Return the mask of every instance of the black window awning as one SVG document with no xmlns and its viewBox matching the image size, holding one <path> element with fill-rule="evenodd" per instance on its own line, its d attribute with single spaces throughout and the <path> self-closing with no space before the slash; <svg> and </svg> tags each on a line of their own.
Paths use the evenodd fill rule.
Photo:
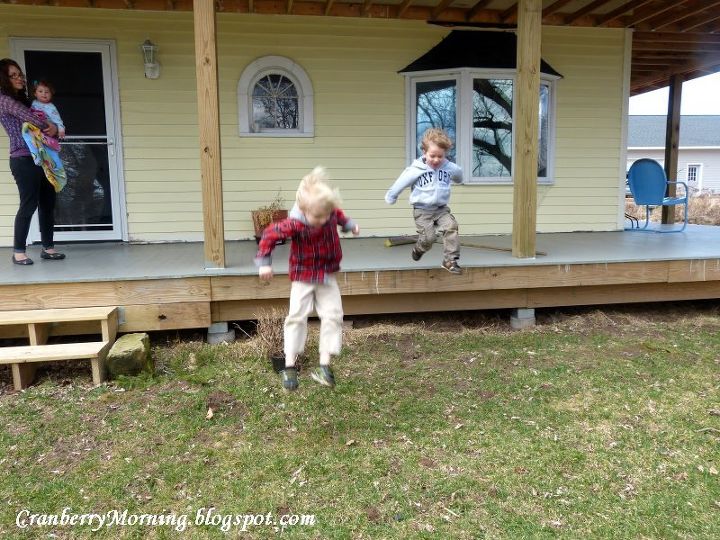
<svg viewBox="0 0 720 540">
<path fill-rule="evenodd" d="M 508 69 L 516 69 L 517 41 L 516 35 L 512 32 L 470 31 L 454 30 L 437 45 L 425 54 L 398 72 L 405 73 L 462 68 Z M 545 61 L 541 59 L 541 73 L 558 77 L 563 76 L 556 71 Z"/>
</svg>

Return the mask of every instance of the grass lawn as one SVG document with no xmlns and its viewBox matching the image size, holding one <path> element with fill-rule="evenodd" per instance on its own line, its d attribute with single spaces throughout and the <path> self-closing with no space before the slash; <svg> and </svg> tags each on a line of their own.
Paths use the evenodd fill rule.
<svg viewBox="0 0 720 540">
<path fill-rule="evenodd" d="M 333 391 L 315 385 L 303 371 L 298 392 L 284 395 L 267 361 L 258 357 L 257 337 L 218 347 L 191 341 L 155 342 L 156 377 L 127 378 L 93 389 L 87 367 L 55 367 L 45 373 L 39 384 L 20 394 L 0 393 L 0 459 L 0 538 L 358 538 L 720 538 L 720 318 L 716 304 L 671 310 L 663 306 L 539 314 L 535 330 L 512 333 L 503 320 L 468 314 L 387 321 L 366 320 L 347 331 L 345 352 L 334 364 L 338 387 Z M 176 525 L 115 525 L 92 532 L 88 525 L 17 528 L 17 515 L 29 522 L 29 514 L 60 514 L 66 506 L 71 514 L 125 512 L 136 519 L 173 515 Z M 249 525 L 221 522 L 235 515 L 270 513 L 276 522 L 283 516 L 314 515 L 313 526 Z M 210 525 L 196 524 L 198 513 L 205 519 L 211 506 Z M 310 360 L 316 359 L 316 336 L 311 336 Z M 7 385 L 10 370 L 2 369 L 0 379 Z"/>
</svg>

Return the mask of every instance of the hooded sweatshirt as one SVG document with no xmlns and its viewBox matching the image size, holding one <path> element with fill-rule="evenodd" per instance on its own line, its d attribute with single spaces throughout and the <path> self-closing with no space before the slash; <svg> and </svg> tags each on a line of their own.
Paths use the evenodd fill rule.
<svg viewBox="0 0 720 540">
<path fill-rule="evenodd" d="M 412 164 L 404 170 L 386 194 L 385 201 L 389 204 L 394 204 L 402 191 L 411 185 L 409 202 L 415 208 L 427 210 L 434 210 L 447 205 L 450 197 L 450 183 L 461 183 L 463 178 L 461 168 L 448 160 L 444 160 L 440 167 L 436 170 L 427 165 L 422 157 L 414 160 Z"/>
</svg>

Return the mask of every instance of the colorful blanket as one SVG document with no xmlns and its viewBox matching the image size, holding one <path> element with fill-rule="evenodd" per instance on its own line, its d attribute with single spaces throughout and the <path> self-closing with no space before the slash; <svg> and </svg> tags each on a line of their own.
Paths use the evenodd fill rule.
<svg viewBox="0 0 720 540">
<path fill-rule="evenodd" d="M 52 144 L 48 144 L 47 138 L 39 128 L 31 123 L 25 122 L 22 127 L 22 136 L 31 153 L 35 164 L 42 167 L 48 180 L 54 188 L 56 192 L 60 192 L 66 184 L 67 180 L 67 176 L 58 151 L 52 148 Z"/>
</svg>

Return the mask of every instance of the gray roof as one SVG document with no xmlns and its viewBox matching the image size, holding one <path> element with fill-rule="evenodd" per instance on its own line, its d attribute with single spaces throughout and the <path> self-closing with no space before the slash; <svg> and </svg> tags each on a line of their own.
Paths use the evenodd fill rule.
<svg viewBox="0 0 720 540">
<path fill-rule="evenodd" d="M 680 147 L 720 147 L 720 115 L 682 115 L 680 122 Z M 630 115 L 628 126 L 628 147 L 665 147 L 666 115 Z"/>
</svg>

